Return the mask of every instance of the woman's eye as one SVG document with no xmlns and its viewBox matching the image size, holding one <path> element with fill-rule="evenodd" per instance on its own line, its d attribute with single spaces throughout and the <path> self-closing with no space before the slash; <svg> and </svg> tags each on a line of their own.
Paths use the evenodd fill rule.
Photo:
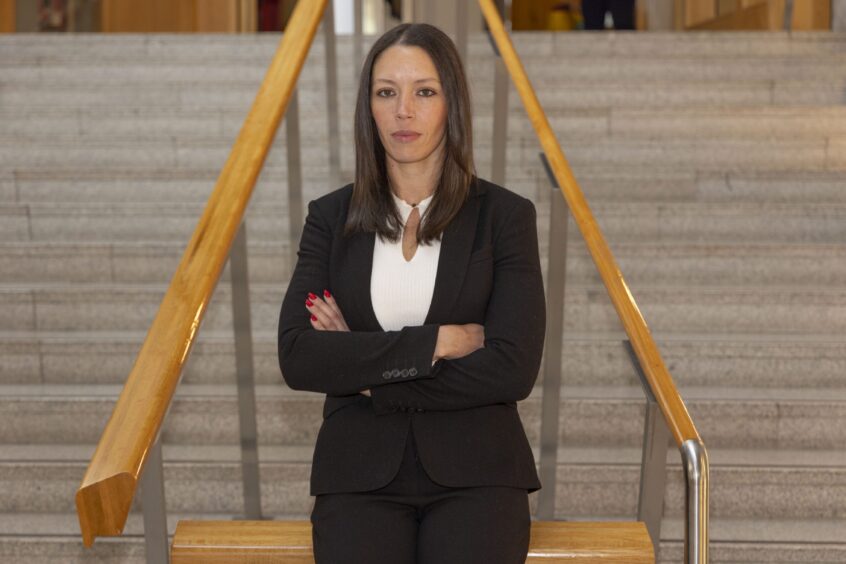
<svg viewBox="0 0 846 564">
<path fill-rule="evenodd" d="M 437 93 L 433 90 L 428 88 L 425 88 L 419 91 L 424 97 L 428 97 L 433 96 Z"/>
<path fill-rule="evenodd" d="M 387 89 L 381 89 L 376 92 L 376 95 L 380 97 L 385 97 L 389 96 L 393 93 L 391 90 Z"/>
</svg>

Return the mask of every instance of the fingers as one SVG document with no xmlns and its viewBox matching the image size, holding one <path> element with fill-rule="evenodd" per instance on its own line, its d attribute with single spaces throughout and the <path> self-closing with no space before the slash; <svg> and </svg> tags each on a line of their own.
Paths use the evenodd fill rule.
<svg viewBox="0 0 846 564">
<path fill-rule="evenodd" d="M 324 301 L 330 308 L 333 312 L 342 331 L 343 330 L 350 331 L 344 319 L 341 311 L 334 298 L 328 290 L 324 290 Z"/>
<path fill-rule="evenodd" d="M 337 304 L 328 292 L 326 292 L 326 298 L 322 299 L 311 292 L 305 302 L 306 309 L 312 314 L 311 324 L 316 329 L 342 331 L 350 331 Z"/>
</svg>

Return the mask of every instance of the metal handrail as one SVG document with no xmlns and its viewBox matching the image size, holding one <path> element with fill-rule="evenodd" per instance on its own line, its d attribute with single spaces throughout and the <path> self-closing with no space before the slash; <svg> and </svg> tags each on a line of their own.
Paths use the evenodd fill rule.
<svg viewBox="0 0 846 564">
<path fill-rule="evenodd" d="M 169 408 L 185 362 L 194 343 L 205 312 L 243 220 L 245 209 L 288 103 L 326 7 L 327 0 L 311 0 L 297 4 L 272 62 L 168 289 L 103 433 L 76 495 L 76 503 L 84 544 L 90 547 L 98 535 L 119 535 L 122 531 L 145 466 L 155 452 L 162 423 Z"/>
<path fill-rule="evenodd" d="M 684 463 L 687 480 L 687 501 L 685 549 L 685 561 L 689 564 L 706 564 L 708 560 L 708 503 L 709 469 L 707 452 L 673 380 L 666 367 L 644 319 L 601 232 L 558 142 L 505 28 L 499 11 L 492 0 L 479 0 L 479 4 L 498 52 L 508 70 L 538 137 L 551 170 L 577 224 L 622 324 L 647 385 L 680 451 Z"/>
</svg>

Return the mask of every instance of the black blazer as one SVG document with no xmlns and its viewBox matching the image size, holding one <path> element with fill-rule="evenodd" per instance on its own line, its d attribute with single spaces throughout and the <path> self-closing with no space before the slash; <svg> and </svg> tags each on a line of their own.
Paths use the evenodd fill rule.
<svg viewBox="0 0 846 564">
<path fill-rule="evenodd" d="M 413 426 L 421 462 L 432 479 L 445 487 L 510 486 L 535 491 L 541 488 L 533 455 L 515 404 L 532 391 L 540 365 L 545 334 L 545 299 L 538 249 L 535 206 L 530 200 L 482 179 L 471 185 L 469 198 L 443 233 L 433 298 L 424 325 L 383 332 L 373 310 L 369 291 L 375 233 L 360 233 L 346 238 L 342 236 L 352 192 L 352 183 L 310 202 L 294 272 L 281 307 L 278 337 L 278 355 L 283 378 L 291 389 L 326 393 L 322 422 L 314 451 L 310 494 L 369 491 L 385 486 L 398 472 L 409 427 Z M 485 326 L 485 347 L 462 358 L 432 362 L 439 324 L 479 323 Z M 304 302 L 309 291 L 321 296 L 324 288 L 333 293 L 351 332 L 313 330 Z M 372 397 L 358 393 L 370 388 Z"/>
</svg>

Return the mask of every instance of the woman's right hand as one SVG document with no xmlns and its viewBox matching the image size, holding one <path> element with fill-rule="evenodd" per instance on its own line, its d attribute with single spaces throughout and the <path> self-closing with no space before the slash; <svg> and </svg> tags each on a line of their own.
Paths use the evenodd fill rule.
<svg viewBox="0 0 846 564">
<path fill-rule="evenodd" d="M 439 327 L 438 336 L 433 359 L 433 362 L 443 358 L 448 359 L 460 358 L 484 347 L 484 326 L 479 324 L 471 323 L 472 324 L 450 325 L 442 325 Z"/>
</svg>

